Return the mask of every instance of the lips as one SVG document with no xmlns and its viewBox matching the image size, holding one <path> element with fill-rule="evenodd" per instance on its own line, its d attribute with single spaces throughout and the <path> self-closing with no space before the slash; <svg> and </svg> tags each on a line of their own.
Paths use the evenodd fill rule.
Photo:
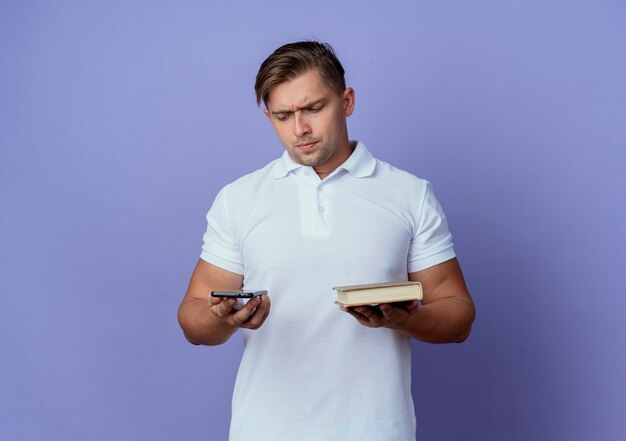
<svg viewBox="0 0 626 441">
<path fill-rule="evenodd" d="M 313 150 L 313 149 L 317 143 L 317 141 L 314 141 L 314 142 L 299 144 L 296 146 L 300 151 L 305 152 L 305 153 L 310 151 Z"/>
</svg>

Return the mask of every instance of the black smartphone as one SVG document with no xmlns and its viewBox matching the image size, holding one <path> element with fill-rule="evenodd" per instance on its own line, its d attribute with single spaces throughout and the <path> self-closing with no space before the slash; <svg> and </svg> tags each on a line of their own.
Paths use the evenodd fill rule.
<svg viewBox="0 0 626 441">
<path fill-rule="evenodd" d="M 267 290 L 260 290 L 258 291 L 215 291 L 211 292 L 211 297 L 234 298 L 249 299 L 258 296 L 267 294 Z"/>
</svg>

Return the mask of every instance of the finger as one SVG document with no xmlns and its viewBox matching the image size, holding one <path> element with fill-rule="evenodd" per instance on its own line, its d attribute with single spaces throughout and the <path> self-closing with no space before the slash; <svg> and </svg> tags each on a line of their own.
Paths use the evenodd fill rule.
<svg viewBox="0 0 626 441">
<path fill-rule="evenodd" d="M 398 309 L 394 307 L 389 304 L 381 304 L 379 307 L 383 315 L 386 320 L 392 319 L 396 314 Z"/>
<path fill-rule="evenodd" d="M 271 302 L 269 296 L 264 295 L 262 301 L 261 305 L 257 308 L 258 311 L 260 307 L 263 313 L 260 324 L 257 326 L 259 327 L 263 324 L 269 315 L 271 307 Z"/>
<path fill-rule="evenodd" d="M 410 301 L 397 302 L 390 304 L 390 305 L 397 309 L 400 309 L 404 311 L 410 311 L 415 310 L 418 306 L 420 301 L 416 300 L 412 300 Z"/>
<path fill-rule="evenodd" d="M 353 307 L 340 306 L 340 309 L 344 312 L 345 312 L 358 319 L 358 318 L 362 317 L 362 315 L 356 312 Z"/>
<path fill-rule="evenodd" d="M 225 317 L 229 315 L 233 309 L 233 308 L 237 302 L 237 300 L 233 298 L 225 298 L 220 302 L 218 306 L 217 311 L 218 316 L 223 317 Z"/>
<path fill-rule="evenodd" d="M 348 307 L 340 305 L 340 309 L 344 312 L 348 313 L 360 323 L 366 326 L 370 326 L 369 321 L 367 317 L 356 310 L 355 307 Z"/>
<path fill-rule="evenodd" d="M 413 300 L 407 304 L 405 308 L 408 311 L 406 312 L 411 312 L 418 309 L 419 305 L 419 301 L 417 300 Z"/>
<path fill-rule="evenodd" d="M 379 307 L 369 306 L 360 306 L 355 308 L 355 311 L 360 314 L 364 316 L 368 319 L 372 321 L 377 321 L 381 316 L 381 312 Z"/>
<path fill-rule="evenodd" d="M 399 308 L 388 304 L 381 304 L 380 306 L 384 319 L 384 324 L 388 326 L 395 326 L 401 323 L 407 319 L 408 314 L 403 308 Z"/>
<path fill-rule="evenodd" d="M 207 297 L 207 301 L 210 307 L 211 306 L 217 305 L 220 303 L 224 300 L 224 298 L 218 297 L 214 297 L 209 294 Z"/>
<path fill-rule="evenodd" d="M 262 325 L 266 318 L 269 312 L 268 306 L 268 302 L 264 299 L 260 299 L 260 303 L 254 311 L 250 318 L 245 322 L 245 327 L 252 329 L 258 329 Z"/>
<path fill-rule="evenodd" d="M 408 303 L 405 308 L 406 314 L 407 314 L 407 318 L 410 318 L 416 315 L 419 308 L 420 304 L 418 300 L 415 300 Z"/>
<path fill-rule="evenodd" d="M 257 309 L 261 308 L 261 310 L 263 313 L 263 321 L 266 321 L 265 320 L 269 314 L 271 306 L 271 302 L 269 296 L 265 295 L 263 295 L 261 301 L 261 303 Z"/>
<path fill-rule="evenodd" d="M 233 314 L 232 318 L 232 322 L 235 324 L 240 325 L 247 321 L 250 318 L 261 301 L 260 296 L 256 296 L 249 300 L 243 307 Z"/>
<path fill-rule="evenodd" d="M 382 326 L 379 321 L 376 317 L 369 316 L 363 313 L 369 311 L 368 308 L 361 308 L 357 309 L 355 308 L 351 308 L 353 309 L 346 311 L 351 315 L 361 324 L 365 326 L 373 328 Z"/>
<path fill-rule="evenodd" d="M 348 310 L 347 312 L 353 317 L 357 320 L 363 324 L 365 324 L 369 322 L 368 318 L 364 315 L 354 310 Z"/>
</svg>

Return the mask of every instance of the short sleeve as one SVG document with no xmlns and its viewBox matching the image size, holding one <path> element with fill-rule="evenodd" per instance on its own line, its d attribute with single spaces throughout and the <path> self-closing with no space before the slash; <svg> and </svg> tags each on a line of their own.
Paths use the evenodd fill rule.
<svg viewBox="0 0 626 441">
<path fill-rule="evenodd" d="M 216 197 L 207 215 L 207 228 L 203 238 L 203 245 L 200 257 L 207 262 L 226 270 L 238 274 L 243 274 L 243 264 L 234 225 L 230 217 L 225 189 L 222 189 Z"/>
<path fill-rule="evenodd" d="M 412 237 L 409 250 L 407 264 L 409 273 L 420 271 L 451 259 L 455 257 L 451 234 L 449 231 L 445 214 L 435 195 L 431 183 L 427 182 L 426 190 L 417 216 L 417 227 Z"/>
</svg>

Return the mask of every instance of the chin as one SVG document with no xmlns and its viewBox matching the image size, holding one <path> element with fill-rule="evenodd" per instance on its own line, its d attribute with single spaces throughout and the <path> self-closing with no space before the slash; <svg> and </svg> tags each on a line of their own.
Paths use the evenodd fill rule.
<svg viewBox="0 0 626 441">
<path fill-rule="evenodd" d="M 307 166 L 313 166 L 318 165 L 317 162 L 318 162 L 317 157 L 312 157 L 310 156 L 306 157 L 298 152 L 292 152 L 294 153 L 290 156 L 296 163 Z"/>
</svg>

